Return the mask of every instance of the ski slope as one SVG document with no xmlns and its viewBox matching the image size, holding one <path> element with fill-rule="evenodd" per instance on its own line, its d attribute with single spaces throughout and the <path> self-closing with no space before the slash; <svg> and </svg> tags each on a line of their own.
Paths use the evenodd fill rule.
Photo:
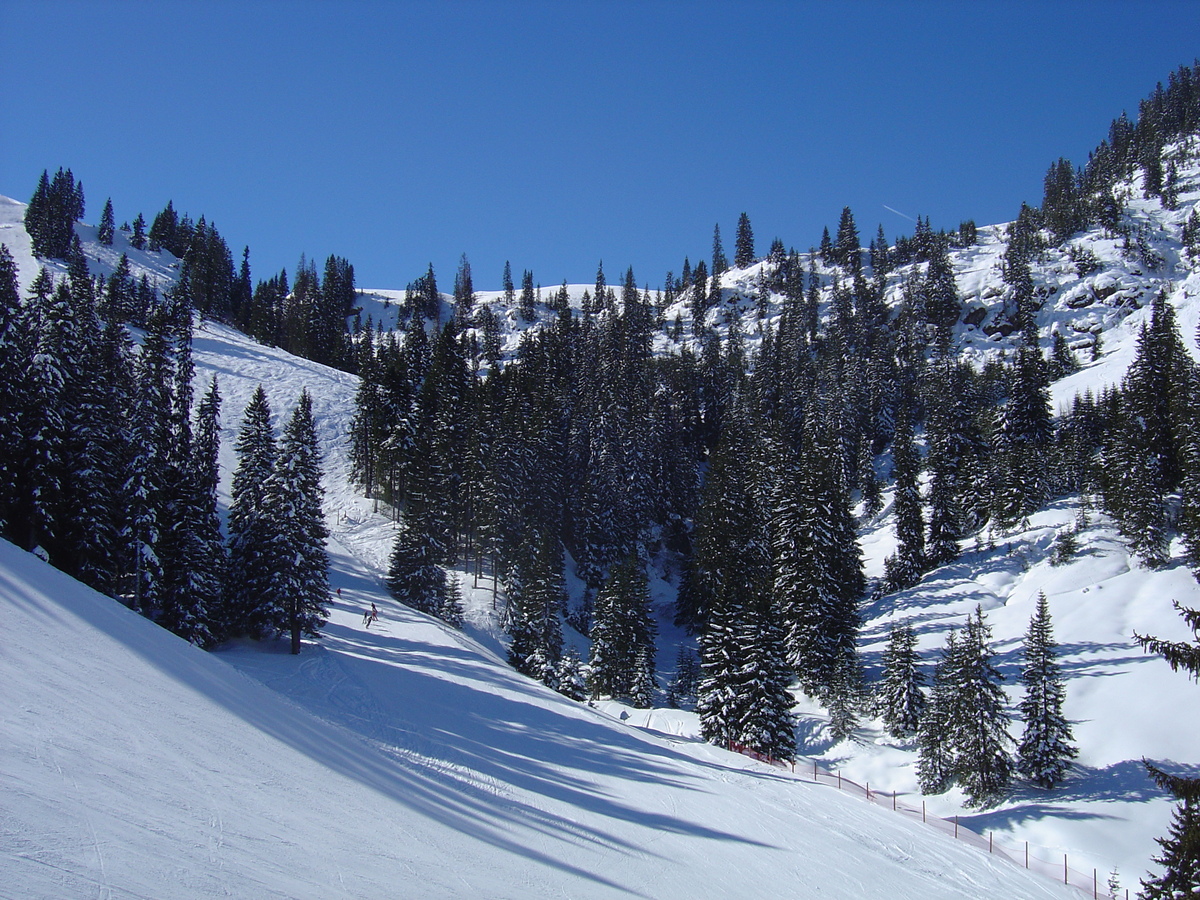
<svg viewBox="0 0 1200 900">
<path fill-rule="evenodd" d="M 0 652 L 0 677 L 7 699 L 0 721 L 0 896 L 25 898 L 624 897 L 734 897 L 805 893 L 831 897 L 1032 898 L 1069 896 L 1064 888 L 884 810 L 686 739 L 665 740 L 547 691 L 515 673 L 476 642 L 386 601 L 349 554 L 334 545 L 334 582 L 355 597 L 336 604 L 324 639 L 293 658 L 284 647 L 237 646 L 213 655 L 199 650 L 6 543 L 0 546 L 0 607 L 5 627 Z M 383 609 L 382 622 L 368 632 L 361 626 L 360 601 L 370 597 Z"/>
</svg>

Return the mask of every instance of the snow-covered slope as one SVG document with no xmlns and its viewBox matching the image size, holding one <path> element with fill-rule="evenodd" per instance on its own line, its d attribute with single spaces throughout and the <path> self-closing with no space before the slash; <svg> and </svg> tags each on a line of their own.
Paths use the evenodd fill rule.
<svg viewBox="0 0 1200 900">
<path fill-rule="evenodd" d="M 8 544 L 0 544 L 0 603 L 4 624 L 0 677 L 7 700 L 0 717 L 0 895 L 25 898 L 136 897 L 732 897 L 806 893 L 833 897 L 1000 898 L 1064 896 L 1064 888 L 888 811 L 686 739 L 665 740 L 560 697 L 519 676 L 476 643 L 372 592 L 369 575 L 335 545 L 335 584 L 344 588 L 323 641 L 298 657 L 253 646 L 205 654 Z M 379 627 L 364 631 L 357 607 L 370 596 L 385 612 Z"/>
</svg>

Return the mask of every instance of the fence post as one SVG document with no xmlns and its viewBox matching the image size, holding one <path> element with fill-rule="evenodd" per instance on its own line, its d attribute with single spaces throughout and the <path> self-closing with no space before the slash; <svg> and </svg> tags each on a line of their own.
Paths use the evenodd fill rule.
<svg viewBox="0 0 1200 900">
<path fill-rule="evenodd" d="M 1094 900 L 1098 897 L 1098 878 L 1097 871 L 1094 867 L 1093 874 L 1093 894 Z"/>
<path fill-rule="evenodd" d="M 954 834 L 955 839 L 958 839 L 959 827 L 959 818 L 956 814 L 954 818 L 954 823 L 955 827 Z"/>
<path fill-rule="evenodd" d="M 1064 853 L 1064 884 L 1069 885 L 1069 874 L 1067 858 L 1067 854 Z"/>
<path fill-rule="evenodd" d="M 816 783 L 818 779 L 817 776 L 817 764 L 815 760 L 813 762 L 813 773 L 814 783 Z"/>
<path fill-rule="evenodd" d="M 1029 866 L 1029 842 L 1025 840 L 1025 866 L 1028 870 Z"/>
<path fill-rule="evenodd" d="M 871 794 L 868 780 L 865 785 L 866 795 L 867 802 L 871 802 Z"/>
<path fill-rule="evenodd" d="M 926 802 L 923 798 L 922 803 L 922 820 L 924 824 L 926 821 Z"/>
<path fill-rule="evenodd" d="M 897 792 L 893 791 L 893 810 L 895 811 L 897 808 Z"/>
<path fill-rule="evenodd" d="M 989 854 L 993 853 L 993 841 L 994 833 L 989 832 Z"/>
<path fill-rule="evenodd" d="M 841 790 L 842 786 L 842 777 L 839 769 L 837 776 L 838 789 Z"/>
</svg>

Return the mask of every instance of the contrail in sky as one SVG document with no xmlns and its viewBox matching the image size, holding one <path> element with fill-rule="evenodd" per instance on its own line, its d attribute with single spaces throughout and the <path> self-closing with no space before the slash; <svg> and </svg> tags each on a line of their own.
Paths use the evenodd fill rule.
<svg viewBox="0 0 1200 900">
<path fill-rule="evenodd" d="M 912 217 L 900 212 L 897 210 L 885 204 L 884 208 L 912 222 L 918 221 Z"/>
</svg>

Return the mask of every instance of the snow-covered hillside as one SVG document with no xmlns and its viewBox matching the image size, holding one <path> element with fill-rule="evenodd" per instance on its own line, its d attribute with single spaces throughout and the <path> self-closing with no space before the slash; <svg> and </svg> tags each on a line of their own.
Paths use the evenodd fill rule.
<svg viewBox="0 0 1200 900">
<path fill-rule="evenodd" d="M 268 646 L 243 643 L 206 655 L 7 546 L 0 548 L 0 677 L 12 699 L 0 729 L 0 883 L 17 896 L 162 896 L 291 896 L 737 896 L 799 892 L 831 896 L 1059 897 L 1063 890 L 884 810 L 702 744 L 691 713 L 580 707 L 516 675 L 504 662 L 490 583 L 465 583 L 468 627 L 460 634 L 392 602 L 380 585 L 394 533 L 389 519 L 348 485 L 347 440 L 356 378 L 259 345 L 225 326 L 202 323 L 194 337 L 197 390 L 216 374 L 223 398 L 223 501 L 227 507 L 236 427 L 254 388 L 263 384 L 279 424 L 305 387 L 312 395 L 324 454 L 334 587 L 340 589 L 326 635 L 297 658 Z M 1169 822 L 1171 803 L 1145 777 L 1143 756 L 1200 775 L 1200 688 L 1136 646 L 1133 632 L 1190 639 L 1171 602 L 1200 607 L 1200 589 L 1182 562 L 1155 572 L 1138 567 L 1105 517 L 1089 510 L 1078 553 L 1063 567 L 1049 564 L 1055 535 L 1080 521 L 1079 498 L 1061 498 L 1014 533 L 984 533 L 955 563 L 933 571 L 917 587 L 866 606 L 861 645 L 869 675 L 877 673 L 890 626 L 901 621 L 914 625 L 927 663 L 978 603 L 987 614 L 1013 700 L 1021 641 L 1039 591 L 1048 596 L 1067 678 L 1067 705 L 1081 752 L 1071 779 L 1051 793 L 1023 789 L 995 810 L 962 817 L 962 824 L 1087 872 L 1119 870 L 1123 885 L 1135 887 Z M 1118 383 L 1128 366 L 1151 297 L 1165 289 L 1189 349 L 1200 359 L 1200 271 L 1180 250 L 1181 225 L 1200 202 L 1200 166 L 1189 147 L 1179 146 L 1179 202 L 1173 211 L 1127 184 L 1127 222 L 1154 254 L 1138 255 L 1099 230 L 1071 238 L 1099 264 L 1083 275 L 1064 249 L 1050 250 L 1031 273 L 1045 302 L 1037 318 L 1042 337 L 1067 335 L 1082 367 L 1051 387 L 1054 404 Z M 850 741 L 830 742 L 824 710 L 805 701 L 800 708 L 800 753 L 917 805 L 915 754 L 868 721 Z M 951 258 L 968 317 L 953 334 L 960 353 L 979 363 L 1015 346 L 997 325 L 1008 294 L 999 272 L 1006 228 L 992 225 Z M 723 276 L 724 299 L 708 316 L 720 334 L 736 316 L 749 349 L 779 317 L 781 298 L 763 289 L 764 262 Z M 76 226 L 94 272 L 112 272 L 121 253 L 160 286 L 176 276 L 173 256 L 97 245 L 93 227 Z M 22 291 L 37 275 L 19 203 L 0 197 L 0 237 L 18 261 Z M 888 507 L 860 529 L 870 578 L 896 546 Z M 658 580 L 661 670 L 669 671 L 680 634 L 670 623 L 671 584 Z M 495 310 L 508 353 L 530 327 L 495 291 L 478 297 Z M 392 326 L 403 291 L 361 291 L 362 316 Z M 691 340 L 690 307 L 682 300 L 661 312 L 668 325 L 680 316 L 683 338 L 660 332 L 655 347 L 664 354 Z M 961 793 L 927 799 L 931 814 L 958 815 Z M 380 629 L 363 630 L 360 609 L 374 601 L 385 613 Z M 585 287 L 570 287 L 571 304 L 579 306 Z M 901 270 L 887 293 L 899 303 Z"/>
</svg>

